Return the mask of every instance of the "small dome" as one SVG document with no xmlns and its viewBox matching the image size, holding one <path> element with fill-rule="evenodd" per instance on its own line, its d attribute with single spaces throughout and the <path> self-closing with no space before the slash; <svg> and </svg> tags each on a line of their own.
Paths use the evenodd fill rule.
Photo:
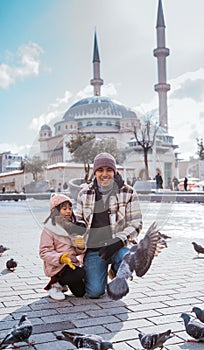
<svg viewBox="0 0 204 350">
<path fill-rule="evenodd" d="M 42 125 L 40 131 L 51 131 L 51 129 L 47 124 L 43 124 L 45 125 Z"/>
<path fill-rule="evenodd" d="M 117 116 L 120 118 L 134 118 L 136 117 L 136 113 L 130 109 L 121 104 L 117 102 L 115 102 L 109 98 L 100 96 L 95 96 L 93 97 L 85 98 L 80 100 L 71 106 L 67 111 L 63 117 L 64 122 L 65 121 L 73 120 L 76 118 L 74 117 L 96 114 L 107 114 L 111 116 Z"/>
</svg>

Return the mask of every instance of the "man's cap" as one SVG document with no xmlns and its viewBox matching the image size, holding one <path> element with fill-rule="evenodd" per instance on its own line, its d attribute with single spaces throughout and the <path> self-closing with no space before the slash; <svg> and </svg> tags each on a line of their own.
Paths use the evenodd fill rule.
<svg viewBox="0 0 204 350">
<path fill-rule="evenodd" d="M 97 155 L 94 160 L 93 168 L 93 172 L 95 175 L 96 170 L 100 168 L 105 166 L 110 168 L 113 169 L 113 170 L 116 175 L 117 170 L 116 167 L 116 163 L 115 158 L 110 154 L 105 152 Z"/>
</svg>

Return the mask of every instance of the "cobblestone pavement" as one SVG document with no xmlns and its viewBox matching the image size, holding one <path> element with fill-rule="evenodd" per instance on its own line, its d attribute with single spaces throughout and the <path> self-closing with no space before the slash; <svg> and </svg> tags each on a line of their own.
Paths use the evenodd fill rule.
<svg viewBox="0 0 204 350">
<path fill-rule="evenodd" d="M 23 312 L 27 313 L 33 325 L 33 333 L 30 339 L 36 341 L 33 349 L 42 350 L 53 349 L 57 350 L 74 348 L 69 342 L 56 340 L 56 336 L 61 330 L 66 329 L 74 330 L 80 333 L 93 333 L 102 335 L 106 339 L 112 341 L 116 350 L 142 349 L 138 337 L 138 332 L 158 332 L 171 329 L 176 335 L 165 343 L 165 349 L 173 350 L 182 349 L 204 349 L 204 344 L 191 343 L 185 342 L 188 338 L 184 328 L 183 321 L 180 316 L 182 312 L 191 312 L 193 306 L 197 305 L 204 309 L 204 285 L 203 281 L 204 263 L 204 256 L 197 257 L 191 242 L 194 240 L 204 245 L 204 208 L 203 204 L 161 203 L 141 203 L 145 230 L 154 219 L 158 224 L 161 232 L 168 234 L 172 237 L 167 246 L 154 261 L 148 273 L 142 278 L 134 277 L 133 281 L 129 281 L 130 293 L 119 301 L 112 301 L 107 295 L 100 299 L 91 300 L 91 299 L 73 297 L 68 291 L 66 295 L 66 301 L 56 302 L 49 298 L 43 288 L 48 280 L 44 275 L 41 261 L 38 255 L 38 247 L 41 230 L 41 223 L 48 213 L 49 204 L 47 200 L 43 201 L 31 201 L 13 202 L 7 203 L 3 201 L 0 205 L 0 214 L 1 222 L 0 243 L 11 248 L 0 257 L 0 338 L 4 337 L 13 325 L 17 323 Z M 6 261 L 12 257 L 19 263 L 15 272 L 9 272 L 6 268 Z M 32 349 L 22 342 L 22 349 Z"/>
</svg>

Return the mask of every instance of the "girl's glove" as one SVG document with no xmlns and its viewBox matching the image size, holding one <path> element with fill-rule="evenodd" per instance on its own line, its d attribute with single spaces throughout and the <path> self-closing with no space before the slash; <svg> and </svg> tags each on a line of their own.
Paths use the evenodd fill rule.
<svg viewBox="0 0 204 350">
<path fill-rule="evenodd" d="M 124 246 L 124 244 L 122 240 L 121 240 L 117 241 L 117 242 L 107 246 L 105 246 L 101 248 L 100 248 L 99 252 L 99 256 L 103 259 L 107 260 L 117 251 Z"/>
<path fill-rule="evenodd" d="M 61 264 L 65 264 L 69 266 L 71 269 L 75 270 L 76 268 L 76 266 L 72 264 L 72 262 L 69 256 L 69 253 L 65 253 L 61 255 L 59 261 Z"/>
<path fill-rule="evenodd" d="M 76 236 L 72 238 L 72 242 L 73 246 L 82 250 L 85 248 L 85 242 L 83 237 L 79 235 Z"/>
</svg>

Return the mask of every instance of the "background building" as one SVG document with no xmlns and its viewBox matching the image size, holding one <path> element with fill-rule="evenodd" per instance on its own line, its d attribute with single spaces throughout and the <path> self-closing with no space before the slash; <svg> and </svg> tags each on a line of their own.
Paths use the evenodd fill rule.
<svg viewBox="0 0 204 350">
<path fill-rule="evenodd" d="M 16 154 L 14 154 L 9 151 L 8 152 L 4 152 L 0 153 L 0 173 L 7 172 L 20 169 L 21 163 L 23 160 L 23 156 Z"/>
</svg>

